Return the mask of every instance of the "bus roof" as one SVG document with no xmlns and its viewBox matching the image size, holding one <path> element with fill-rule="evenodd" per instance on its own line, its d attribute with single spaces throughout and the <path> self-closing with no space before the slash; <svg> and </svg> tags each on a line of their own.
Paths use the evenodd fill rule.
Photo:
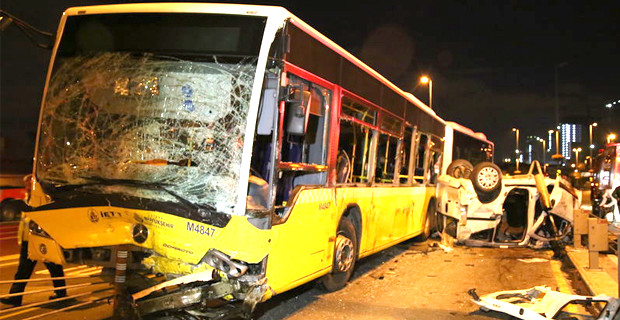
<svg viewBox="0 0 620 320">
<path fill-rule="evenodd" d="M 431 108 L 419 100 L 412 94 L 401 89 L 369 66 L 302 20 L 283 7 L 275 6 L 236 4 L 210 3 L 132 3 L 130 4 L 119 4 L 76 7 L 68 8 L 63 14 L 68 15 L 98 14 L 117 13 L 153 13 L 160 12 L 183 13 L 207 13 L 226 14 L 255 15 L 275 17 L 279 18 L 283 20 L 289 18 L 292 23 L 306 32 L 311 36 L 343 57 L 373 77 L 440 122 L 445 123 Z"/>
<path fill-rule="evenodd" d="M 473 130 L 466 127 L 455 122 L 450 121 L 446 121 L 446 125 L 451 128 L 460 132 L 464 134 L 466 134 L 480 140 L 482 140 L 488 143 L 493 144 L 493 142 L 489 141 L 484 133 L 480 132 L 474 132 Z"/>
</svg>

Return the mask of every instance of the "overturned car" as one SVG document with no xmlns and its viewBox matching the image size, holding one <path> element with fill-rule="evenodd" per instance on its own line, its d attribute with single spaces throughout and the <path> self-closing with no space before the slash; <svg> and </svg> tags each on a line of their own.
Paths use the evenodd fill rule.
<svg viewBox="0 0 620 320">
<path fill-rule="evenodd" d="M 455 237 L 459 243 L 476 246 L 528 246 L 539 248 L 553 241 L 563 241 L 572 233 L 573 210 L 580 207 L 581 200 L 581 191 L 575 189 L 559 175 L 555 180 L 544 176 L 539 163 L 534 161 L 525 175 L 503 176 L 500 168 L 492 163 L 486 162 L 480 163 L 474 167 L 465 160 L 457 159 L 449 167 L 446 174 L 438 177 L 437 196 L 438 200 L 437 217 L 437 230 Z"/>
</svg>

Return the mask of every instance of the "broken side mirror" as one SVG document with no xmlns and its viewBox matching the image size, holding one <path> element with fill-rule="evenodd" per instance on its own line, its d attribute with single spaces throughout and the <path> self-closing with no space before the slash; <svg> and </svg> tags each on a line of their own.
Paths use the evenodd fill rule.
<svg viewBox="0 0 620 320">
<path fill-rule="evenodd" d="M 289 85 L 286 89 L 286 125 L 286 132 L 291 135 L 304 136 L 306 133 L 309 115 L 309 108 L 311 97 L 310 91 L 305 91 L 301 85 Z"/>
</svg>

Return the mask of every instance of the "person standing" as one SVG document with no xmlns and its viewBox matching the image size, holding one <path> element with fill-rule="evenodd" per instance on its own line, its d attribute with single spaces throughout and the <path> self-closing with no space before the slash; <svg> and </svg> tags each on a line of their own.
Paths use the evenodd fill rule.
<svg viewBox="0 0 620 320">
<path fill-rule="evenodd" d="M 20 222 L 20 226 L 21 244 L 18 267 L 13 280 L 24 280 L 30 278 L 36 265 L 37 261 L 28 258 L 28 243 L 27 238 L 29 234 L 26 222 L 23 218 Z M 52 278 L 64 278 L 63 266 L 50 262 L 44 262 Z M 23 295 L 1 298 L 0 299 L 0 303 L 16 306 L 20 306 L 22 303 Z M 11 287 L 8 294 L 20 293 L 24 292 L 27 282 L 16 282 L 11 285 Z M 50 296 L 50 300 L 61 298 L 67 296 L 67 292 L 65 288 L 61 289 L 56 289 L 54 295 Z M 55 288 L 65 287 L 67 282 L 63 279 L 53 280 L 53 284 Z"/>
</svg>

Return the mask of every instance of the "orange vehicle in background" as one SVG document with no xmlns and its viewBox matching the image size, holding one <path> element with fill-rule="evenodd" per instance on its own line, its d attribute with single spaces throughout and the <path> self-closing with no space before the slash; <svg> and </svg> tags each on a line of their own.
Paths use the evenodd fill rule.
<svg viewBox="0 0 620 320">
<path fill-rule="evenodd" d="M 14 221 L 19 220 L 21 211 L 25 206 L 24 200 L 26 199 L 26 181 L 30 179 L 30 175 L 25 176 L 17 174 L 8 174 L 4 175 L 0 175 L 0 221 Z"/>
</svg>

